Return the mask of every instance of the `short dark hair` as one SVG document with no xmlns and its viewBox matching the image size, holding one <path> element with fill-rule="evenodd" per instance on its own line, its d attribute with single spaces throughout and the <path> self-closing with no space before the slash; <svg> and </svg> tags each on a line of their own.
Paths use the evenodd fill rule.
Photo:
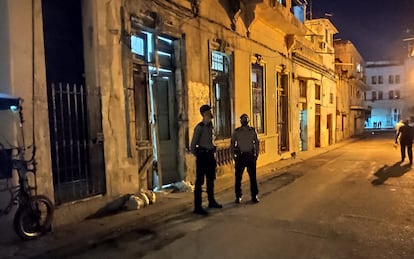
<svg viewBox="0 0 414 259">
<path fill-rule="evenodd" d="M 206 105 L 202 105 L 200 108 L 200 113 L 202 114 L 207 111 L 211 110 L 211 107 L 209 105 L 205 104 Z"/>
<path fill-rule="evenodd" d="M 248 115 L 244 113 L 244 115 L 243 113 L 240 117 L 241 120 L 243 117 L 247 117 L 248 119 Z"/>
</svg>

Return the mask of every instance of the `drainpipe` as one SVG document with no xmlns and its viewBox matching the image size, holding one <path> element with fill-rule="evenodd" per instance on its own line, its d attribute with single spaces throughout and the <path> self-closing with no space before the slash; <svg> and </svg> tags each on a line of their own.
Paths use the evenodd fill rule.
<svg viewBox="0 0 414 259">
<path fill-rule="evenodd" d="M 35 149 L 35 110 L 34 112 L 35 106 L 35 7 L 34 0 L 32 0 L 32 139 L 33 149 Z"/>
</svg>

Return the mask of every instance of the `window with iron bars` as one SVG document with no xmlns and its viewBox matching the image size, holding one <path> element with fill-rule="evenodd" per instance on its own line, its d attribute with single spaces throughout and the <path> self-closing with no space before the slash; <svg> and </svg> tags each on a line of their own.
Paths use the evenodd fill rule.
<svg viewBox="0 0 414 259">
<path fill-rule="evenodd" d="M 307 91 L 306 86 L 306 82 L 303 80 L 299 80 L 299 85 L 300 97 L 305 98 L 307 97 L 307 93 L 306 93 Z"/>
<path fill-rule="evenodd" d="M 264 85 L 264 67 L 259 64 L 252 64 L 251 81 L 252 92 L 253 114 L 253 125 L 256 129 L 258 133 L 264 133 L 265 131 L 264 127 L 265 123 L 264 121 L 265 117 L 264 112 L 264 94 L 265 90 Z"/>
<path fill-rule="evenodd" d="M 216 51 L 212 51 L 211 57 L 212 83 L 213 101 L 212 99 L 214 105 L 213 109 L 215 126 L 215 133 L 217 139 L 223 139 L 231 137 L 231 102 L 230 79 L 231 74 L 230 63 L 230 57 L 224 53 Z"/>
<path fill-rule="evenodd" d="M 316 100 L 320 100 L 321 98 L 321 86 L 319 85 L 315 85 L 315 98 Z"/>
</svg>

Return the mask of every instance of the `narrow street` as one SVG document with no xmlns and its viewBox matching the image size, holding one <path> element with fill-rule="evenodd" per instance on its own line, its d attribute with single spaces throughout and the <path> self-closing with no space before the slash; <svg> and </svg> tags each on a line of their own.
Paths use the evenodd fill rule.
<svg viewBox="0 0 414 259">
<path fill-rule="evenodd" d="M 221 258 L 414 258 L 414 252 L 414 174 L 407 161 L 401 164 L 396 162 L 400 160 L 399 150 L 393 146 L 393 132 L 378 132 L 361 140 L 289 167 L 277 177 L 266 179 L 260 183 L 261 202 L 257 205 L 250 203 L 247 195 L 240 206 L 233 203 L 233 189 L 219 194 L 218 199 L 225 207 L 221 210 L 210 210 L 210 215 L 206 217 L 198 216 L 188 213 L 163 223 L 133 230 L 118 237 L 103 241 L 100 245 L 87 246 L 69 255 L 61 252 L 44 256 L 53 257 L 66 256 L 72 258 Z M 245 195 L 249 193 L 248 186 L 244 184 L 243 188 Z"/>
</svg>

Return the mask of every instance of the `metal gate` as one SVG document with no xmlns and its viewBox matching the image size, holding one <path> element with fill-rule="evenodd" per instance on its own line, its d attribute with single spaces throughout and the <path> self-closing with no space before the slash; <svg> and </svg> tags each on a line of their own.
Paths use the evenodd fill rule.
<svg viewBox="0 0 414 259">
<path fill-rule="evenodd" d="M 100 96 L 99 91 L 89 91 L 88 93 L 83 85 L 60 84 L 52 84 L 48 89 L 51 150 L 53 177 L 55 197 L 56 204 L 77 200 L 106 192 L 106 186 L 103 153 L 103 140 L 101 118 Z"/>
<path fill-rule="evenodd" d="M 279 138 L 279 147 L 278 149 L 279 153 L 285 152 L 289 150 L 289 127 L 288 129 L 289 121 L 289 106 L 288 75 L 284 74 L 280 75 L 281 81 L 280 86 L 278 89 L 279 104 L 277 113 L 278 117 L 277 118 L 277 122 Z"/>
</svg>

